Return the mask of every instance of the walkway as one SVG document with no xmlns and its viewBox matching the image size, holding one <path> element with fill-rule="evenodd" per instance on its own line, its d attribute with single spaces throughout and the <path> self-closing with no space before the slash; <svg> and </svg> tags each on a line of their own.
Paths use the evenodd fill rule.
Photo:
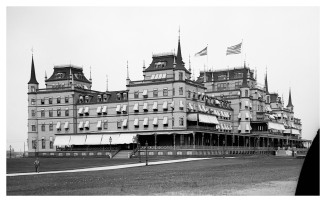
<svg viewBox="0 0 326 202">
<path fill-rule="evenodd" d="M 7 177 L 20 176 L 34 175 L 49 174 L 67 173 L 78 172 L 96 171 L 111 170 L 126 168 L 138 167 L 145 166 L 145 163 L 137 163 L 135 164 L 128 164 L 111 166 L 99 167 L 90 168 L 78 169 L 69 170 L 53 171 L 42 172 L 38 173 L 34 172 L 28 173 L 17 173 L 7 174 Z M 173 163 L 183 162 L 200 160 L 212 159 L 210 158 L 188 158 L 184 159 L 170 160 L 151 162 L 148 162 L 148 165 L 155 165 Z"/>
</svg>

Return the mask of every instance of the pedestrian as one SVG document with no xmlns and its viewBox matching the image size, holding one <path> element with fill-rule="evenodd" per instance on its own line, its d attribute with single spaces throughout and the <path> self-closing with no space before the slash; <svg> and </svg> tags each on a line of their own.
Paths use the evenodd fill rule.
<svg viewBox="0 0 326 202">
<path fill-rule="evenodd" d="M 37 157 L 35 161 L 34 160 L 35 172 L 39 173 L 40 163 L 40 162 Z"/>
</svg>

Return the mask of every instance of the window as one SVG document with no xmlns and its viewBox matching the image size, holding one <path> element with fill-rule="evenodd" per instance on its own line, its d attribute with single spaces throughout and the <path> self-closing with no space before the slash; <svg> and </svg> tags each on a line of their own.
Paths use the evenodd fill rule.
<svg viewBox="0 0 326 202">
<path fill-rule="evenodd" d="M 163 90 L 163 96 L 168 96 L 168 90 L 169 89 L 165 88 Z"/>
<path fill-rule="evenodd" d="M 52 121 L 49 125 L 49 131 L 53 131 L 53 124 Z"/>
<path fill-rule="evenodd" d="M 50 137 L 50 142 L 49 143 L 50 149 L 53 149 L 53 145 L 54 141 L 53 143 L 53 137 Z"/>
<path fill-rule="evenodd" d="M 104 120 L 103 124 L 103 128 L 106 129 L 108 129 L 108 124 L 107 120 Z"/>
<path fill-rule="evenodd" d="M 245 97 L 248 97 L 248 90 L 245 90 Z"/>
<path fill-rule="evenodd" d="M 188 90 L 188 98 L 192 97 L 191 96 L 191 92 L 192 91 Z"/>
<path fill-rule="evenodd" d="M 37 140 L 32 140 L 32 148 L 35 149 L 36 149 L 37 146 L 36 141 Z"/>
<path fill-rule="evenodd" d="M 117 100 L 121 100 L 121 95 L 122 94 L 118 93 L 116 95 Z"/>
<path fill-rule="evenodd" d="M 172 128 L 174 125 L 174 117 L 172 117 Z"/>
<path fill-rule="evenodd" d="M 41 105 L 44 105 L 45 101 L 45 99 L 43 98 L 41 98 Z"/>
<path fill-rule="evenodd" d="M 243 73 L 237 72 L 235 74 L 234 72 L 234 76 L 235 80 L 237 78 L 243 78 Z"/>
<path fill-rule="evenodd" d="M 31 105 L 35 105 L 35 99 L 33 97 L 31 100 Z"/>
<path fill-rule="evenodd" d="M 127 94 L 128 93 L 123 93 L 123 100 L 127 100 L 128 99 Z"/>
<path fill-rule="evenodd" d="M 218 81 L 221 80 L 226 80 L 226 75 L 219 75 L 218 77 Z"/>
<path fill-rule="evenodd" d="M 32 125 L 32 131 L 36 131 L 36 126 L 34 125 Z"/>
<path fill-rule="evenodd" d="M 58 104 L 61 103 L 61 97 L 59 97 L 58 96 L 57 101 Z"/>
<path fill-rule="evenodd" d="M 35 92 L 35 86 L 31 86 L 31 92 Z"/>
<path fill-rule="evenodd" d="M 103 96 L 103 102 L 107 102 L 107 95 L 105 93 Z"/>
<path fill-rule="evenodd" d="M 183 73 L 181 72 L 179 72 L 179 80 L 183 80 Z"/>
<path fill-rule="evenodd" d="M 175 88 L 173 88 L 173 97 L 175 94 Z"/>
<path fill-rule="evenodd" d="M 42 149 L 45 149 L 45 139 L 46 138 L 42 137 Z"/>
<path fill-rule="evenodd" d="M 179 125 L 182 126 L 184 125 L 184 121 L 183 117 L 180 117 L 179 120 Z"/>
<path fill-rule="evenodd" d="M 158 89 L 153 89 L 153 97 L 158 97 Z"/>
<path fill-rule="evenodd" d="M 270 98 L 271 97 L 267 96 L 267 103 L 270 103 Z"/>
<path fill-rule="evenodd" d="M 236 82 L 235 83 L 235 88 L 240 88 L 242 84 L 242 82 L 240 81 Z"/>
<path fill-rule="evenodd" d="M 43 109 L 41 109 L 41 117 L 45 117 L 45 110 Z"/>
<path fill-rule="evenodd" d="M 31 110 L 31 116 L 34 117 L 35 117 L 35 110 Z"/>
<path fill-rule="evenodd" d="M 49 104 L 52 104 L 52 98 L 49 98 Z"/>
<path fill-rule="evenodd" d="M 183 87 L 179 87 L 179 95 L 183 95 Z"/>
<path fill-rule="evenodd" d="M 67 107 L 65 110 L 65 116 L 69 116 L 69 109 Z"/>
<path fill-rule="evenodd" d="M 135 91 L 134 94 L 134 98 L 139 98 L 139 91 Z"/>
<path fill-rule="evenodd" d="M 117 128 L 121 128 L 122 122 L 120 119 L 118 122 L 117 120 Z"/>
<path fill-rule="evenodd" d="M 53 109 L 50 109 L 49 112 L 49 117 L 53 117 Z"/>
<path fill-rule="evenodd" d="M 44 122 L 41 126 L 41 131 L 45 131 L 45 125 Z"/>
<path fill-rule="evenodd" d="M 85 96 L 85 103 L 88 103 L 89 101 L 89 96 Z"/>
<path fill-rule="evenodd" d="M 65 97 L 65 103 L 69 103 L 69 97 Z"/>
<path fill-rule="evenodd" d="M 61 115 L 61 109 L 57 109 L 57 116 L 60 117 Z"/>
</svg>

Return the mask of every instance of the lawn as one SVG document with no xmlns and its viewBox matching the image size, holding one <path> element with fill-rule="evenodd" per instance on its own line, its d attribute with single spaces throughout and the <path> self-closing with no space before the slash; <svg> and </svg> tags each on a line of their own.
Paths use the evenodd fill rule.
<svg viewBox="0 0 326 202">
<path fill-rule="evenodd" d="M 269 195 L 294 195 L 295 186 L 295 181 L 298 177 L 304 160 L 291 158 L 279 158 L 271 156 L 258 156 L 260 157 L 228 159 L 215 158 L 207 160 L 139 167 L 102 171 L 71 173 L 50 174 L 26 176 L 7 177 L 7 195 L 246 195 L 247 191 L 243 193 L 238 191 L 245 190 L 255 190 L 257 187 L 275 185 L 280 181 L 282 185 L 289 184 L 290 193 L 280 192 L 267 194 Z M 52 170 L 60 169 L 59 162 L 69 165 L 69 168 L 77 168 L 93 166 L 114 165 L 122 163 L 138 163 L 137 159 L 129 160 L 91 159 L 87 159 L 88 165 L 83 162 L 84 159 L 41 159 L 42 164 L 55 162 Z M 10 163 L 8 163 L 7 168 L 11 168 Z M 28 172 L 25 170 L 20 168 L 20 171 Z M 13 169 L 8 169 L 10 173 Z M 251 195 L 256 195 L 254 191 Z"/>
</svg>

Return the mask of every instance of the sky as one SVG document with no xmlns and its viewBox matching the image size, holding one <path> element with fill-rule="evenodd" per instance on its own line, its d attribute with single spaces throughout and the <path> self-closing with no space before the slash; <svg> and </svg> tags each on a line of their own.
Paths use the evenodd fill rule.
<svg viewBox="0 0 326 202">
<path fill-rule="evenodd" d="M 259 83 L 263 84 L 265 72 L 268 72 L 269 91 L 278 92 L 287 105 L 288 100 L 289 88 L 291 88 L 295 117 L 301 118 L 303 126 L 302 138 L 312 140 L 320 126 L 320 81 L 319 77 L 320 69 L 319 65 L 320 56 L 319 7 L 314 7 L 8 7 L 6 11 L 6 104 L 7 150 L 10 144 L 17 151 L 22 151 L 27 138 L 27 83 L 30 77 L 32 50 L 33 49 L 35 69 L 40 88 L 45 88 L 44 76 L 46 71 L 48 77 L 52 74 L 54 65 L 71 64 L 82 66 L 87 79 L 91 70 L 94 90 L 105 91 L 106 87 L 106 74 L 108 79 L 109 90 L 121 90 L 126 89 L 127 61 L 131 80 L 141 80 L 143 60 L 148 67 L 153 53 L 176 51 L 180 26 L 180 37 L 183 60 L 188 68 L 189 58 L 196 77 L 205 65 L 214 70 L 224 69 L 242 65 L 245 59 L 250 68 L 257 69 L 257 78 Z M 242 54 L 226 56 L 226 50 L 228 46 L 235 45 L 243 40 L 243 47 Z M 208 46 L 208 57 L 194 57 L 195 53 Z"/>
</svg>

